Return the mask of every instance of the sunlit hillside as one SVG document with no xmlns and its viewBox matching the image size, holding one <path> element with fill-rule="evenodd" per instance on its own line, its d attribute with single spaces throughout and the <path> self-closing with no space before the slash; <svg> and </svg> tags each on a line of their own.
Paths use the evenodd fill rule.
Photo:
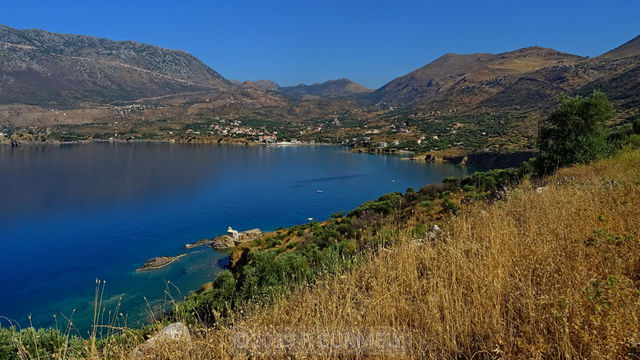
<svg viewBox="0 0 640 360">
<path fill-rule="evenodd" d="M 352 329 L 388 328 L 405 329 L 411 345 L 391 357 L 434 358 L 632 358 L 640 356 L 640 158 L 640 151 L 626 151 L 615 157 L 591 165 L 568 168 L 534 186 L 526 184 L 511 192 L 506 200 L 490 205 L 471 206 L 443 225 L 446 235 L 439 241 L 415 243 L 407 231 L 402 231 L 388 250 L 377 252 L 365 266 L 299 291 L 268 308 L 245 316 L 238 314 L 232 325 L 205 331 L 192 342 L 153 347 L 150 357 L 201 359 L 252 357 L 250 349 L 234 346 L 233 337 L 239 330 L 257 336 L 273 336 L 302 329 L 326 329 L 337 332 Z M 323 353 L 321 357 L 367 358 L 369 354 L 339 348 Z M 257 358 L 286 355 L 288 351 L 276 348 L 266 351 L 262 348 Z M 292 355 L 316 357 L 320 354 L 297 347 Z"/>
</svg>

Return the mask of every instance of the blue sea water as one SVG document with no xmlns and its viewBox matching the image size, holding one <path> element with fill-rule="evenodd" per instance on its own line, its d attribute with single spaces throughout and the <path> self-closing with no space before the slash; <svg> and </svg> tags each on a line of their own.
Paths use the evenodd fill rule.
<svg viewBox="0 0 640 360">
<path fill-rule="evenodd" d="M 398 157 L 350 153 L 343 148 L 327 146 L 266 147 L 258 146 L 157 144 L 147 143 L 125 144 L 96 143 L 79 145 L 0 147 L 0 324 L 7 327 L 9 318 L 24 327 L 29 324 L 27 315 L 36 326 L 53 326 L 56 314 L 59 328 L 67 325 L 63 318 L 71 316 L 79 334 L 85 336 L 93 319 L 95 279 L 106 280 L 103 302 L 108 311 L 116 311 L 117 304 L 121 303 L 119 310 L 132 326 L 147 321 L 151 309 L 156 311 L 166 305 L 171 298 L 178 300 L 212 278 L 226 263 L 228 255 L 203 246 L 186 252 L 184 245 L 206 237 L 214 237 L 224 233 L 229 225 L 240 231 L 257 227 L 267 231 L 307 222 L 310 217 L 321 221 L 337 211 L 349 211 L 365 201 L 376 198 L 385 193 L 439 182 L 445 177 L 466 174 L 470 169 L 452 165 L 440 165 L 409 161 Z M 189 255 L 163 269 L 145 272 L 135 272 L 148 258 L 165 255 L 174 256 L 185 252 Z"/>
</svg>

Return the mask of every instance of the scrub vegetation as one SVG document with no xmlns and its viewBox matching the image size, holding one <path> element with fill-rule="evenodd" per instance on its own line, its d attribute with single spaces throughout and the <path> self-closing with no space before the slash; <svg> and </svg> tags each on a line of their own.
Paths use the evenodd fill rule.
<svg viewBox="0 0 640 360">
<path fill-rule="evenodd" d="M 276 335 L 284 329 L 330 329 L 340 332 L 354 327 L 403 329 L 411 339 L 403 354 L 415 358 L 489 359 L 506 358 L 640 358 L 640 174 L 639 121 L 611 129 L 605 126 L 613 111 L 603 93 L 595 92 L 587 97 L 566 98 L 540 131 L 540 155 L 516 168 L 479 172 L 400 193 L 391 193 L 364 203 L 347 214 L 337 213 L 327 220 L 300 225 L 266 234 L 233 250 L 229 269 L 182 301 L 175 302 L 172 311 L 162 319 L 142 329 L 125 329 L 113 316 L 109 326 L 96 325 L 96 329 L 110 329 L 102 335 L 96 330 L 90 339 L 82 339 L 60 330 L 0 329 L 0 357 L 12 359 L 53 358 L 129 358 L 133 353 L 145 358 L 200 359 L 273 357 L 270 349 L 240 349 L 232 342 L 236 328 L 257 336 Z M 134 351 L 145 337 L 173 321 L 182 321 L 192 329 L 191 341 L 172 341 Z M 347 355 L 338 348 L 304 354 L 284 351 L 284 355 L 327 358 L 369 358 L 373 354 L 353 348 Z"/>
</svg>

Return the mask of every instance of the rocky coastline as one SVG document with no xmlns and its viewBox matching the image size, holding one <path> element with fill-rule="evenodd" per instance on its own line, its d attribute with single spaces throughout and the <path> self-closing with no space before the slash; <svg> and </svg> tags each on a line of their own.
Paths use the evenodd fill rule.
<svg viewBox="0 0 640 360">
<path fill-rule="evenodd" d="M 215 239 L 204 238 L 194 243 L 189 243 L 185 244 L 185 249 L 187 249 L 187 250 L 202 246 L 207 245 L 211 245 L 211 244 L 214 240 Z"/>
<path fill-rule="evenodd" d="M 146 271 L 159 269 L 167 266 L 188 255 L 187 252 L 179 255 L 171 257 L 172 256 L 167 256 L 155 257 L 150 259 L 146 261 L 144 265 L 135 271 Z"/>
<path fill-rule="evenodd" d="M 221 250 L 226 249 L 233 248 L 243 243 L 253 240 L 264 233 L 261 230 L 257 228 L 240 232 L 238 232 L 229 227 L 227 234 L 216 237 L 212 242 L 210 246 L 215 249 Z"/>
<path fill-rule="evenodd" d="M 255 239 L 263 234 L 261 230 L 257 228 L 244 231 L 237 231 L 229 227 L 227 233 L 212 239 L 206 237 L 194 243 L 185 244 L 185 249 L 188 250 L 205 245 L 217 250 L 223 250 L 232 248 Z M 135 271 L 146 271 L 159 269 L 167 266 L 190 254 L 188 253 L 184 253 L 176 256 L 163 256 L 150 258 L 139 268 Z"/>
<path fill-rule="evenodd" d="M 500 169 L 518 166 L 538 154 L 532 151 L 522 151 L 500 152 L 489 151 L 461 152 L 448 151 L 438 152 L 434 151 L 427 153 L 417 154 L 411 157 L 411 160 L 431 162 L 434 163 L 448 163 L 468 166 L 481 169 Z"/>
</svg>

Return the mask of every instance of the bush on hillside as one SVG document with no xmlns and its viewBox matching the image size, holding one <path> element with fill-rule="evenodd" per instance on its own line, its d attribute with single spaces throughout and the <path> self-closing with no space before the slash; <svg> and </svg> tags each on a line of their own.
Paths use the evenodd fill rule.
<svg viewBox="0 0 640 360">
<path fill-rule="evenodd" d="M 392 193 L 386 194 L 374 201 L 368 201 L 362 204 L 357 208 L 351 212 L 350 212 L 348 216 L 353 217 L 357 217 L 364 212 L 369 211 L 368 210 L 386 215 L 390 214 L 403 198 L 402 193 Z"/>
<path fill-rule="evenodd" d="M 537 162 L 538 171 L 542 174 L 549 173 L 560 167 L 567 166 L 577 163 L 586 163 L 606 156 L 610 151 L 605 131 L 606 122 L 612 118 L 614 113 L 613 108 L 604 93 L 596 90 L 588 97 L 575 96 L 561 98 L 559 108 L 547 118 L 540 130 L 538 140 L 538 145 L 540 152 Z"/>
</svg>

